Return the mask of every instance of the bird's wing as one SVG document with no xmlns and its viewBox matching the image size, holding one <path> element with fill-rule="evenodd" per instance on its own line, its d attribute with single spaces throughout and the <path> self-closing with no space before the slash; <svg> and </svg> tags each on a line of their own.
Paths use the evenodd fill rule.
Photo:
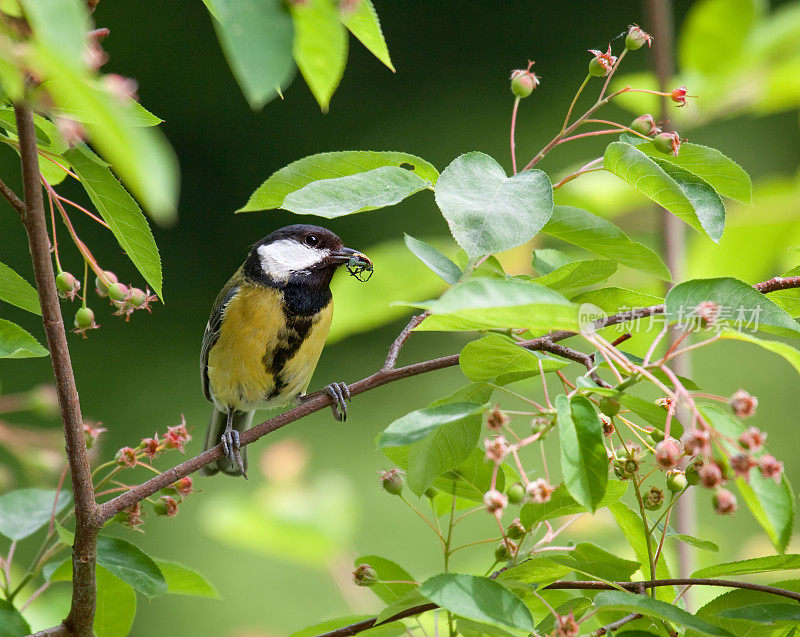
<svg viewBox="0 0 800 637">
<path fill-rule="evenodd" d="M 241 267 L 221 290 L 215 301 L 203 336 L 200 363 L 200 367 L 203 393 L 207 400 L 211 400 L 209 385 L 208 368 L 208 357 L 210 351 L 219 338 L 222 319 L 226 306 L 239 290 L 242 279 Z"/>
</svg>

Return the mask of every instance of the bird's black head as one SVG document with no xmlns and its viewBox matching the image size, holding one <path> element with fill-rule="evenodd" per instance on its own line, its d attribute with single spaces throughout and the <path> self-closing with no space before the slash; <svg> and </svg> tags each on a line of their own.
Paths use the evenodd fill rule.
<svg viewBox="0 0 800 637">
<path fill-rule="evenodd" d="M 273 287 L 284 287 L 288 285 L 300 285 L 315 288 L 327 288 L 335 271 L 339 266 L 350 263 L 353 259 L 371 265 L 368 259 L 360 253 L 344 246 L 342 240 L 334 233 L 320 226 L 301 224 L 295 224 L 278 229 L 254 244 L 245 263 L 245 275 L 252 280 Z"/>
</svg>

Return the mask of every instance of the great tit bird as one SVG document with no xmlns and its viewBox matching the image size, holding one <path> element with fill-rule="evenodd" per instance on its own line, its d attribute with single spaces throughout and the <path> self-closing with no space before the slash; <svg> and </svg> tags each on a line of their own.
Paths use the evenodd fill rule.
<svg viewBox="0 0 800 637">
<path fill-rule="evenodd" d="M 204 395 L 214 406 L 205 439 L 204 450 L 221 443 L 226 456 L 204 468 L 204 475 L 212 475 L 220 471 L 230 475 L 246 475 L 246 449 L 240 449 L 239 434 L 251 426 L 255 409 L 281 407 L 303 399 L 329 332 L 333 309 L 330 282 L 335 271 L 342 265 L 362 281 L 361 273 L 372 271 L 372 263 L 362 254 L 345 246 L 337 235 L 323 227 L 298 224 L 276 230 L 253 245 L 244 263 L 221 290 L 215 301 L 203 338 L 200 364 Z M 334 417 L 340 421 L 346 420 L 349 392 L 345 383 L 331 383 L 324 391 L 331 396 Z"/>
</svg>

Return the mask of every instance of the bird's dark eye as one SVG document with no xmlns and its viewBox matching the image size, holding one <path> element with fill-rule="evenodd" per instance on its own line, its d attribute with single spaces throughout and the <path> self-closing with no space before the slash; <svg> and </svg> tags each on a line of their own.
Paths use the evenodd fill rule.
<svg viewBox="0 0 800 637">
<path fill-rule="evenodd" d="M 314 247 L 316 247 L 319 243 L 319 239 L 317 235 L 312 234 L 305 236 L 305 241 L 307 245 Z"/>
</svg>

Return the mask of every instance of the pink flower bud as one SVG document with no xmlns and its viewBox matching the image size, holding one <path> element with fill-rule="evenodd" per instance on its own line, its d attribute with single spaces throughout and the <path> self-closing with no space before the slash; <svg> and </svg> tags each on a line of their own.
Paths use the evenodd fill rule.
<svg viewBox="0 0 800 637">
<path fill-rule="evenodd" d="M 101 434 L 107 431 L 107 429 L 99 426 L 103 423 L 90 424 L 92 423 L 83 422 L 83 428 L 87 449 L 91 449 Z"/>
<path fill-rule="evenodd" d="M 763 477 L 768 478 L 772 478 L 776 483 L 780 483 L 784 467 L 783 466 L 783 462 L 779 461 L 772 455 L 764 455 L 759 460 L 759 468 Z"/>
<path fill-rule="evenodd" d="M 679 151 L 682 140 L 677 132 L 662 132 L 655 137 L 653 141 L 656 148 L 661 152 L 678 156 Z"/>
<path fill-rule="evenodd" d="M 611 54 L 611 47 L 609 43 L 607 52 L 604 53 L 599 50 L 588 50 L 595 57 L 590 61 L 589 70 L 590 74 L 597 77 L 607 76 L 613 68 L 617 60 L 617 57 Z"/>
<path fill-rule="evenodd" d="M 722 471 L 718 464 L 714 462 L 708 462 L 699 467 L 698 474 L 702 485 L 708 488 L 714 488 L 722 484 L 723 480 L 723 476 Z"/>
<path fill-rule="evenodd" d="M 489 439 L 485 439 L 484 443 L 486 451 L 486 458 L 487 460 L 499 463 L 503 461 L 510 449 L 507 441 L 504 436 L 496 436 L 495 438 Z"/>
<path fill-rule="evenodd" d="M 62 139 L 68 145 L 72 147 L 82 142 L 86 139 L 86 133 L 82 124 L 74 120 L 62 117 L 55 117 L 54 122 Z"/>
<path fill-rule="evenodd" d="M 577 637 L 580 633 L 580 627 L 573 613 L 571 611 L 569 615 L 557 617 L 555 637 Z"/>
<path fill-rule="evenodd" d="M 526 494 L 531 501 L 535 503 L 545 503 L 550 501 L 551 495 L 555 488 L 548 483 L 544 478 L 540 478 L 529 483 L 526 488 Z"/>
<path fill-rule="evenodd" d="M 175 517 L 178 513 L 178 502 L 170 496 L 162 496 L 154 503 L 154 510 L 158 516 Z"/>
<path fill-rule="evenodd" d="M 109 61 L 109 56 L 99 43 L 95 41 L 87 43 L 83 56 L 84 62 L 88 68 L 96 71 Z"/>
<path fill-rule="evenodd" d="M 507 497 L 502 493 L 496 490 L 489 490 L 484 495 L 484 503 L 488 512 L 499 516 L 504 511 L 508 504 Z"/>
<path fill-rule="evenodd" d="M 683 434 L 681 440 L 687 453 L 692 456 L 701 455 L 707 455 L 711 452 L 710 441 L 710 436 L 707 430 L 697 429 L 692 431 L 688 431 Z"/>
<path fill-rule="evenodd" d="M 358 586 L 372 586 L 378 579 L 377 574 L 373 567 L 368 564 L 359 564 L 353 572 L 353 581 Z"/>
<path fill-rule="evenodd" d="M 527 69 L 519 69 L 512 71 L 510 78 L 511 80 L 511 89 L 514 95 L 519 98 L 526 98 L 539 86 L 540 80 L 535 74 L 531 72 L 531 68 L 535 62 L 529 61 Z"/>
<path fill-rule="evenodd" d="M 128 99 L 139 99 L 137 94 L 138 86 L 136 81 L 131 78 L 127 78 L 117 74 L 108 74 L 103 77 L 104 83 L 109 92 L 118 100 L 123 103 L 127 103 Z"/>
<path fill-rule="evenodd" d="M 397 468 L 395 468 L 388 471 L 383 471 L 379 472 L 379 481 L 383 489 L 387 492 L 394 495 L 399 495 L 401 494 L 405 484 L 405 473 Z"/>
<path fill-rule="evenodd" d="M 646 43 L 650 48 L 652 45 L 652 36 L 642 30 L 639 26 L 634 24 L 629 26 L 629 29 L 625 40 L 626 48 L 630 50 L 638 50 Z"/>
<path fill-rule="evenodd" d="M 193 481 L 191 476 L 187 476 L 180 479 L 171 485 L 181 496 L 185 497 L 194 492 L 193 485 Z"/>
<path fill-rule="evenodd" d="M 144 524 L 144 513 L 140 503 L 138 501 L 137 503 L 126 508 L 115 516 L 115 520 L 128 527 L 132 530 L 142 531 L 138 528 Z"/>
<path fill-rule="evenodd" d="M 720 307 L 717 303 L 710 301 L 706 301 L 701 303 L 696 307 L 695 312 L 701 327 L 705 328 L 713 326 L 718 320 L 720 312 Z"/>
<path fill-rule="evenodd" d="M 497 432 L 503 429 L 504 426 L 508 424 L 511 420 L 499 407 L 497 404 L 487 415 L 487 427 L 492 431 Z"/>
<path fill-rule="evenodd" d="M 170 449 L 172 448 L 177 449 L 182 453 L 186 452 L 183 445 L 192 439 L 188 432 L 184 417 L 185 416 L 181 415 L 181 422 L 178 426 L 169 427 L 164 437 L 164 444 L 165 448 Z"/>
<path fill-rule="evenodd" d="M 133 467 L 137 466 L 136 451 L 129 447 L 125 447 L 116 452 L 115 461 L 118 465 L 126 467 Z"/>
<path fill-rule="evenodd" d="M 687 95 L 687 91 L 686 87 L 681 87 L 673 90 L 670 94 L 670 99 L 678 105 L 678 107 L 682 107 L 686 105 L 686 97 L 695 97 L 697 96 Z"/>
<path fill-rule="evenodd" d="M 747 454 L 737 454 L 730 458 L 730 463 L 737 477 L 740 477 L 746 480 L 748 479 L 750 471 L 757 463 L 753 457 Z"/>
<path fill-rule="evenodd" d="M 159 446 L 158 434 L 154 432 L 154 436 L 151 438 L 146 438 L 142 440 L 139 446 L 139 450 L 140 448 L 148 458 L 152 460 L 160 451 Z"/>
<path fill-rule="evenodd" d="M 768 435 L 755 427 L 750 427 L 740 435 L 739 440 L 740 444 L 751 452 L 754 453 L 758 453 L 762 448 Z"/>
<path fill-rule="evenodd" d="M 758 404 L 758 399 L 742 389 L 740 389 L 733 394 L 729 400 L 729 405 L 737 417 L 742 418 L 747 418 L 752 416 L 755 414 Z"/>
<path fill-rule="evenodd" d="M 716 514 L 725 515 L 733 514 L 737 509 L 737 501 L 735 496 L 729 491 L 725 489 L 718 489 L 713 497 L 713 503 Z"/>
<path fill-rule="evenodd" d="M 680 444 L 674 439 L 668 438 L 658 443 L 655 448 L 655 458 L 657 463 L 661 468 L 670 469 L 676 466 L 681 455 Z"/>
<path fill-rule="evenodd" d="M 652 136 L 658 132 L 658 128 L 652 115 L 646 114 L 639 117 L 632 121 L 630 128 L 635 131 L 643 135 Z"/>
</svg>

